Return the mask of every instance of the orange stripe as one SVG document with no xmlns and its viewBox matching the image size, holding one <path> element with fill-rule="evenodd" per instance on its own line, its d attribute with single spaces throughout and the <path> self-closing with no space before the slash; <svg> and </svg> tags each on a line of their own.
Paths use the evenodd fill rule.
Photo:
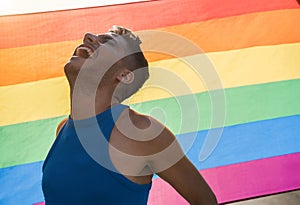
<svg viewBox="0 0 300 205">
<path fill-rule="evenodd" d="M 73 42 L 64 42 L 49 44 L 26 47 L 19 48 L 5 49 L 0 50 L 1 61 L 0 65 L 1 73 L 4 73 L 0 77 L 0 86 L 33 81 L 41 80 L 60 76 L 64 75 L 63 66 L 67 61 L 70 57 L 74 51 L 75 45 L 79 44 L 79 41 L 75 41 Z"/>
<path fill-rule="evenodd" d="M 299 8 L 296 0 L 272 0 L 272 4 L 269 0 L 253 0 L 245 2 L 240 0 L 226 0 L 225 4 L 223 0 L 186 0 L 183 2 L 180 0 L 169 0 L 167 1 L 155 1 L 111 6 L 72 10 L 23 15 L 5 16 L 0 17 L 0 48 L 7 48 L 57 42 L 71 40 L 75 40 L 81 38 L 82 34 L 87 31 L 94 32 L 104 32 L 114 24 L 126 26 L 134 30 L 142 30 L 188 23 L 197 22 L 209 19 L 220 18 L 256 12 L 284 9 Z"/>
<path fill-rule="evenodd" d="M 160 29 L 162 30 L 180 35 L 197 44 L 204 52 L 211 52 L 238 49 L 255 46 L 280 44 L 300 42 L 300 29 L 296 29 L 300 21 L 300 9 L 291 9 L 289 10 L 281 10 L 250 14 L 206 21 L 204 22 L 187 24 L 169 27 Z"/>
<path fill-rule="evenodd" d="M 187 24 L 169 27 L 160 30 L 176 33 L 194 42 L 206 52 L 228 50 L 263 45 L 272 45 L 297 42 L 300 42 L 300 29 L 295 29 L 300 21 L 300 10 L 292 9 L 250 14 L 219 19 L 196 23 Z M 82 41 L 80 39 L 76 41 L 70 41 L 18 48 L 4 49 L 0 49 L 0 67 L 2 75 L 0 75 L 0 84 L 1 86 L 46 79 L 54 77 L 58 77 L 63 75 L 63 66 L 68 60 L 73 52 L 74 48 Z M 147 58 L 151 62 L 163 59 L 167 59 L 171 56 L 151 53 L 146 53 Z"/>
</svg>

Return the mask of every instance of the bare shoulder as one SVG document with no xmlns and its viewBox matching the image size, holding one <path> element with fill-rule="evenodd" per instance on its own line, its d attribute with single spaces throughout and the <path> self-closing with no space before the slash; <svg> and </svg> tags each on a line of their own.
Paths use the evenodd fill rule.
<svg viewBox="0 0 300 205">
<path fill-rule="evenodd" d="M 133 110 L 129 110 L 129 113 L 130 119 L 134 127 L 140 131 L 142 131 L 138 133 L 141 135 L 139 140 L 142 141 L 147 141 L 148 143 L 162 145 L 162 142 L 168 143 L 168 141 L 172 142 L 175 138 L 171 131 L 164 125 L 153 117 L 147 115 L 141 114 Z"/>
<path fill-rule="evenodd" d="M 164 125 L 154 118 L 150 116 L 139 113 L 129 108 L 128 111 L 129 120 L 125 127 L 130 132 L 127 132 L 127 137 L 128 137 L 135 141 L 136 145 L 141 148 L 144 155 L 153 155 L 162 151 L 171 145 L 175 144 L 179 147 L 175 137 L 173 133 Z"/>
<path fill-rule="evenodd" d="M 151 126 L 152 121 L 154 121 L 155 120 L 151 117 L 150 116 L 139 113 L 131 109 L 128 109 L 129 115 L 131 121 L 134 126 L 140 129 L 146 129 Z"/>
<path fill-rule="evenodd" d="M 139 113 L 131 109 L 125 109 L 122 113 L 116 123 L 115 129 L 113 131 L 114 137 L 119 139 L 114 141 L 121 146 L 130 146 L 132 151 L 136 151 L 140 155 L 151 155 L 162 150 L 174 141 L 175 139 L 174 135 L 161 123 L 152 117 L 150 116 Z M 131 154 L 137 154 L 136 152 Z"/>
<path fill-rule="evenodd" d="M 68 119 L 69 118 L 64 118 L 58 125 L 56 131 L 56 135 L 57 137 L 59 133 L 64 125 Z"/>
<path fill-rule="evenodd" d="M 110 147 L 110 154 L 117 169 L 124 173 L 136 173 L 134 174 L 124 174 L 127 175 L 136 175 L 142 173 L 148 175 L 164 170 L 166 165 L 168 167 L 175 163 L 178 158 L 178 153 L 182 157 L 181 149 L 174 136 L 164 125 L 152 117 L 147 115 L 142 114 L 130 109 L 125 109 L 118 119 L 112 132 L 110 139 L 110 143 L 113 147 Z"/>
<path fill-rule="evenodd" d="M 127 108 L 127 112 L 122 113 L 119 130 L 123 130 L 122 136 L 118 138 L 117 142 L 121 151 L 125 152 L 134 156 L 133 158 L 128 159 L 123 155 L 118 157 L 119 160 L 114 161 L 118 170 L 122 170 L 122 173 L 135 173 L 133 174 L 126 174 L 136 176 L 139 174 L 152 176 L 153 172 L 157 174 L 164 180 L 174 187 L 190 204 L 217 204 L 216 199 L 213 193 L 194 165 L 186 157 L 174 135 L 171 131 L 162 124 L 150 116 L 144 115 Z M 152 177 L 144 177 L 142 182 L 149 182 Z M 132 180 L 139 182 L 139 179 L 133 177 Z"/>
<path fill-rule="evenodd" d="M 115 167 L 124 175 L 131 180 L 138 183 L 150 183 L 153 172 L 148 165 L 148 158 L 144 156 L 151 155 L 153 152 L 150 144 L 153 137 L 150 133 L 148 129 L 151 128 L 151 117 L 136 112 L 130 109 L 125 109 L 122 113 L 115 124 L 115 126 L 112 131 L 110 139 L 110 145 L 111 145 L 109 149 L 111 158 Z"/>
</svg>

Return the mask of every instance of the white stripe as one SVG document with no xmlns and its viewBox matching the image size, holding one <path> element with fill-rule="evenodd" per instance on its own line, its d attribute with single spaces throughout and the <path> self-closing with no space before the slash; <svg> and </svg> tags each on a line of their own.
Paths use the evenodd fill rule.
<svg viewBox="0 0 300 205">
<path fill-rule="evenodd" d="M 134 2 L 138 2 L 147 1 L 149 0 L 0 0 L 0 16 L 6 15 L 19 14 L 33 13 L 42 12 L 73 9 L 100 6 L 111 5 L 129 3 Z"/>
</svg>

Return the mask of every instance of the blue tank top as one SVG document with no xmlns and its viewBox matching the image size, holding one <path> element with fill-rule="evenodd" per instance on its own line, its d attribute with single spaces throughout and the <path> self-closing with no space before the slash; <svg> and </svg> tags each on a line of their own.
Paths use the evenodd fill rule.
<svg viewBox="0 0 300 205">
<path fill-rule="evenodd" d="M 121 174 L 116 171 L 110 160 L 107 143 L 109 140 L 111 133 L 116 121 L 123 110 L 128 107 L 124 105 L 118 104 L 92 118 L 75 121 L 69 118 L 61 130 L 50 150 L 43 164 L 43 170 L 42 187 L 46 205 L 139 205 L 143 205 L 147 204 L 148 197 L 151 184 L 138 184 L 131 181 Z M 95 128 L 102 130 L 103 136 L 99 135 L 98 131 L 95 135 Z M 92 149 L 87 150 L 85 146 L 90 144 L 91 145 Z M 98 156 L 98 159 L 93 158 L 93 155 Z M 100 140 L 101 144 L 98 142 L 102 137 L 104 141 Z"/>
</svg>

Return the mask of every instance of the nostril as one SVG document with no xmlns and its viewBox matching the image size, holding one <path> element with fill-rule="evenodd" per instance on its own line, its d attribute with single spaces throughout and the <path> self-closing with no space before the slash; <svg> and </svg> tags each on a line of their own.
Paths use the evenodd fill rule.
<svg viewBox="0 0 300 205">
<path fill-rule="evenodd" d="M 90 33 L 86 33 L 84 37 L 84 43 L 97 43 L 97 36 L 93 34 Z"/>
</svg>

